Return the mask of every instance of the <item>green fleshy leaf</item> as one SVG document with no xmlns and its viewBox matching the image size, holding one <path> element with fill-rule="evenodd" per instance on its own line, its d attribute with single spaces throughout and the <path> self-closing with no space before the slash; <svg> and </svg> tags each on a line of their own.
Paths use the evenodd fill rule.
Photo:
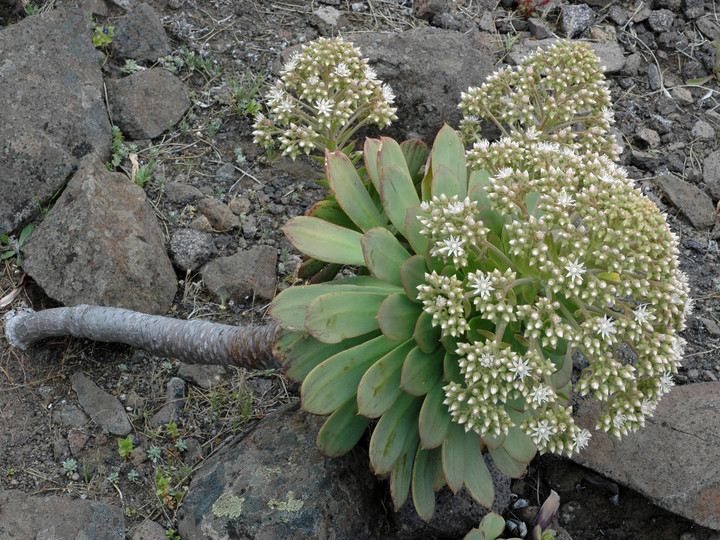
<svg viewBox="0 0 720 540">
<path fill-rule="evenodd" d="M 451 490 L 456 493 L 462 488 L 464 483 L 466 463 L 465 454 L 465 432 L 463 427 L 455 422 L 451 422 L 449 426 L 447 434 L 442 444 L 443 469 L 447 483 Z"/>
<path fill-rule="evenodd" d="M 417 423 L 414 423 L 411 428 L 412 431 L 407 436 L 404 448 L 391 473 L 390 482 L 390 488 L 391 496 L 396 511 L 400 509 L 407 499 L 412 480 L 412 469 L 419 442 L 417 427 Z"/>
<path fill-rule="evenodd" d="M 505 526 L 505 521 L 500 515 L 491 512 L 484 517 L 481 522 L 479 528 L 471 530 L 464 538 L 463 540 L 495 540 L 504 532 Z"/>
<path fill-rule="evenodd" d="M 432 195 L 438 197 L 443 194 L 449 198 L 455 195 L 459 195 L 461 191 L 459 187 L 459 181 L 453 172 L 449 168 L 444 165 L 437 166 L 437 168 L 433 177 L 431 188 Z"/>
<path fill-rule="evenodd" d="M 328 262 L 364 266 L 364 259 L 360 243 L 361 233 L 332 224 L 317 218 L 306 216 L 297 216 L 288 221 L 283 228 L 284 233 L 295 248 L 308 256 Z"/>
<path fill-rule="evenodd" d="M 435 494 L 433 481 L 434 475 L 434 469 L 430 455 L 431 451 L 425 450 L 419 447 L 415 459 L 412 474 L 412 496 L 415 508 L 419 516 L 426 521 L 430 520 L 434 512 L 435 504 Z"/>
<path fill-rule="evenodd" d="M 414 255 L 405 261 L 400 268 L 401 280 L 403 288 L 407 297 L 413 301 L 421 303 L 417 298 L 418 292 L 418 286 L 426 283 L 425 276 L 427 269 L 425 262 L 425 258 L 421 255 Z"/>
<path fill-rule="evenodd" d="M 438 326 L 432 326 L 432 315 L 429 314 L 423 311 L 418 318 L 413 335 L 414 338 L 419 347 L 423 352 L 430 353 L 434 351 L 440 346 L 441 328 Z"/>
<path fill-rule="evenodd" d="M 398 166 L 411 178 L 405 155 L 400 144 L 390 137 L 381 137 L 381 145 L 378 154 L 378 170 L 382 171 L 383 168 L 387 166 L 394 165 Z"/>
<path fill-rule="evenodd" d="M 395 402 L 402 391 L 400 387 L 401 370 L 404 361 L 414 344 L 412 340 L 408 340 L 374 363 L 363 376 L 358 386 L 357 393 L 358 412 L 368 418 L 377 418 L 385 414 Z"/>
<path fill-rule="evenodd" d="M 301 401 L 303 409 L 314 414 L 325 415 L 330 414 L 349 400 L 356 393 L 358 384 L 368 368 L 380 358 L 395 348 L 397 344 L 388 340 L 384 336 L 380 336 L 342 351 L 324 361 L 314 368 L 305 378 L 301 387 Z"/>
<path fill-rule="evenodd" d="M 433 469 L 433 487 L 436 492 L 447 486 L 442 464 L 442 449 L 440 448 L 430 449 L 430 456 L 429 461 Z"/>
<path fill-rule="evenodd" d="M 291 287 L 281 292 L 273 301 L 268 313 L 279 326 L 288 330 L 299 332 L 304 332 L 307 309 L 311 302 L 323 294 L 338 292 L 375 293 L 383 293 L 387 296 L 402 290 L 392 286 L 382 281 L 374 279 L 370 281 L 362 278 L 345 279 L 319 285 L 307 285 Z"/>
<path fill-rule="evenodd" d="M 457 180 L 457 190 L 451 194 L 457 194 L 462 201 L 467 195 L 467 173 L 465 157 L 465 151 L 461 140 L 457 133 L 449 126 L 445 124 L 436 137 L 433 147 L 431 157 L 431 164 L 433 176 L 441 165 L 450 169 Z"/>
<path fill-rule="evenodd" d="M 302 382 L 309 372 L 326 359 L 346 349 L 353 347 L 380 335 L 379 331 L 373 332 L 335 344 L 324 344 L 307 334 L 292 333 L 281 329 L 272 352 L 282 363 L 288 378 L 296 382 Z M 298 336 L 290 342 L 290 336 Z"/>
<path fill-rule="evenodd" d="M 407 209 L 405 220 L 404 231 L 405 237 L 416 254 L 422 255 L 427 252 L 428 238 L 420 232 L 423 228 L 422 223 L 418 220 L 419 216 L 426 216 L 427 214 L 422 210 L 420 206 L 412 206 Z"/>
<path fill-rule="evenodd" d="M 332 280 L 343 265 L 332 263 L 326 263 L 310 257 L 304 257 L 303 260 L 297 270 L 298 278 L 302 280 L 310 280 L 310 283 L 323 283 L 321 282 Z M 332 272 L 334 268 L 334 273 L 324 280 L 326 274 Z"/>
<path fill-rule="evenodd" d="M 470 200 L 477 202 L 478 207 L 491 207 L 491 202 L 487 196 L 486 187 L 490 185 L 489 177 L 489 173 L 482 171 L 473 171 L 470 176 L 469 185 L 470 183 L 469 196 Z"/>
<path fill-rule="evenodd" d="M 523 432 L 520 428 L 514 426 L 509 429 L 502 446 L 511 458 L 521 463 L 529 464 L 532 460 L 537 452 L 537 448 L 535 444 L 529 436 Z"/>
<path fill-rule="evenodd" d="M 422 400 L 405 393 L 401 392 L 396 401 L 382 417 L 373 431 L 369 447 L 370 463 L 376 474 L 380 475 L 388 473 L 392 470 L 403 449 L 407 436 L 412 433 L 413 428 L 412 424 L 418 424 L 418 413 Z"/>
<path fill-rule="evenodd" d="M 495 449 L 489 447 L 489 452 L 497 469 L 506 476 L 513 478 L 520 478 L 527 470 L 526 464 L 518 462 L 512 458 L 502 446 Z"/>
<path fill-rule="evenodd" d="M 351 291 L 343 291 L 324 294 L 314 299 L 308 306 L 304 323 L 305 329 L 314 337 L 324 343 L 337 343 L 345 339 L 362 335 L 378 328 L 377 314 L 383 302 L 388 296 L 385 292 Z"/>
<path fill-rule="evenodd" d="M 357 401 L 354 394 L 347 402 L 340 407 L 327 419 L 318 433 L 317 444 L 320 451 L 325 457 L 338 457 L 344 455 L 352 449 L 362 437 L 370 423 L 370 419 L 357 413 Z"/>
<path fill-rule="evenodd" d="M 411 178 L 406 169 L 400 166 L 392 164 L 392 165 L 383 166 L 380 185 L 381 188 L 380 193 L 383 206 L 390 220 L 398 231 L 405 231 L 406 216 L 409 208 L 421 204 Z"/>
<path fill-rule="evenodd" d="M 443 404 L 445 397 L 445 392 L 442 388 L 447 384 L 442 379 L 436 383 L 434 388 L 426 395 L 421 408 L 419 418 L 419 430 L 422 446 L 423 448 L 428 449 L 436 448 L 440 446 L 445 438 L 451 421 L 451 416 L 447 406 Z"/>
<path fill-rule="evenodd" d="M 308 216 L 317 218 L 350 230 L 359 230 L 355 223 L 352 221 L 340 206 L 336 200 L 326 198 L 316 203 L 307 213 Z"/>
<path fill-rule="evenodd" d="M 401 266 L 410 258 L 410 254 L 387 228 L 377 227 L 368 231 L 360 240 L 364 257 L 365 264 L 374 276 L 386 282 L 397 285 L 402 287 Z"/>
<path fill-rule="evenodd" d="M 401 149 L 405 158 L 411 178 L 415 179 L 421 168 L 426 162 L 428 154 L 428 148 L 426 144 L 417 139 L 411 139 L 400 144 Z"/>
<path fill-rule="evenodd" d="M 375 227 L 381 227 L 385 225 L 385 221 L 376 207 L 350 159 L 343 152 L 326 153 L 326 168 L 329 185 L 339 205 L 353 222 L 363 231 L 367 231 Z"/>
<path fill-rule="evenodd" d="M 484 459 L 480 438 L 473 430 L 464 434 L 466 465 L 464 483 L 470 493 L 476 501 L 487 508 L 491 508 L 494 501 L 494 483 Z"/>
<path fill-rule="evenodd" d="M 501 448 L 505 440 L 506 435 L 502 432 L 499 436 L 495 436 L 488 434 L 482 436 L 483 441 L 489 449 L 496 449 Z"/>
<path fill-rule="evenodd" d="M 397 293 L 387 297 L 380 307 L 377 316 L 377 322 L 381 331 L 389 339 L 400 342 L 412 338 L 417 321 L 419 317 L 423 312 L 421 306 L 413 302 L 403 293 Z"/>
<path fill-rule="evenodd" d="M 463 382 L 464 380 L 459 364 L 459 357 L 447 351 L 444 358 L 444 374 L 445 380 L 455 382 Z"/>
<path fill-rule="evenodd" d="M 415 347 L 408 355 L 402 367 L 401 382 L 401 386 L 407 393 L 417 396 L 421 396 L 426 394 L 433 389 L 443 374 L 443 362 L 444 352 L 442 349 L 438 349 L 431 353 L 424 353 L 419 347 Z"/>
<path fill-rule="evenodd" d="M 559 356 L 550 355 L 553 360 L 562 361 L 562 364 L 556 372 L 552 374 L 550 378 L 553 388 L 560 388 L 566 386 L 571 379 L 573 364 L 570 350 L 565 354 L 567 355 Z"/>
<path fill-rule="evenodd" d="M 367 138 L 364 144 L 364 149 L 363 153 L 365 162 L 365 169 L 373 184 L 377 192 L 380 193 L 380 169 L 378 165 L 378 153 L 381 146 L 381 142 L 379 139 Z"/>
</svg>

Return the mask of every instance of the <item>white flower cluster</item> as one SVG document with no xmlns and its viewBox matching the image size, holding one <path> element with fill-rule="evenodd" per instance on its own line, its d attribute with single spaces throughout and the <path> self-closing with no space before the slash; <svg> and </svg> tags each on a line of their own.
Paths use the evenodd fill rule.
<svg viewBox="0 0 720 540">
<path fill-rule="evenodd" d="M 430 238 L 430 253 L 445 265 L 441 273 L 426 274 L 427 284 L 419 286 L 418 298 L 445 336 L 453 336 L 462 378 L 446 385 L 446 402 L 454 420 L 484 436 L 497 436 L 516 426 L 529 435 L 542 451 L 573 453 L 588 443 L 590 433 L 575 426 L 567 399 L 573 391 L 599 399 L 603 403 L 596 427 L 618 437 L 638 429 L 653 412 L 661 396 L 668 392 L 682 357 L 684 341 L 677 335 L 691 306 L 687 279 L 678 267 L 677 238 L 670 231 L 663 215 L 632 183 L 607 155 L 614 155 L 603 130 L 592 130 L 576 139 L 546 137 L 548 127 L 541 124 L 525 132 L 516 132 L 495 142 L 480 141 L 467 153 L 469 167 L 491 174 L 485 190 L 487 204 L 440 197 L 423 204 L 422 232 Z M 539 83 L 551 85 L 556 95 L 571 86 L 586 88 L 587 74 L 570 62 L 570 74 L 559 75 L 565 87 L 544 80 L 546 71 L 566 66 L 554 57 L 572 53 L 581 67 L 589 65 L 582 45 L 559 45 L 551 55 L 535 57 L 539 64 L 525 67 L 524 73 L 535 85 L 505 87 L 505 91 L 533 94 Z M 554 384 L 560 368 L 567 369 L 577 352 L 589 362 L 577 381 L 560 389 Z M 603 86 L 585 92 L 604 104 L 607 95 Z M 582 101 L 572 106 L 598 111 L 592 103 Z M 607 115 L 595 126 L 608 127 Z M 522 95 L 511 97 L 522 103 Z"/>
<path fill-rule="evenodd" d="M 281 152 L 294 158 L 302 152 L 310 154 L 313 149 L 324 152 L 326 148 L 330 150 L 341 150 L 360 127 L 367 124 L 376 124 L 381 128 L 396 120 L 396 108 L 392 106 L 395 97 L 391 88 L 377 79 L 376 73 L 361 56 L 360 50 L 339 38 L 333 39 L 322 38 L 304 46 L 284 65 L 280 79 L 265 97 L 270 111 L 268 117 L 258 113 L 254 127 L 254 142 L 268 148 L 279 140 Z"/>
<path fill-rule="evenodd" d="M 513 131 L 524 133 L 526 140 L 559 143 L 577 152 L 591 151 L 617 158 L 617 146 L 607 132 L 614 121 L 609 92 L 596 56 L 586 43 L 560 41 L 544 51 L 539 50 L 514 68 L 501 69 L 487 78 L 485 83 L 462 94 L 460 108 L 466 116 L 461 124 L 462 131 L 469 140 L 479 140 L 479 119 L 493 120 L 504 132 L 507 125 Z"/>
</svg>

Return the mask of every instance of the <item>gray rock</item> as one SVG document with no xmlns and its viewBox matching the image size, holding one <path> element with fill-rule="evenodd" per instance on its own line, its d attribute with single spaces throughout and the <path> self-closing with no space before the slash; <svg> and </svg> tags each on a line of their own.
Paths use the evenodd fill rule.
<svg viewBox="0 0 720 540">
<path fill-rule="evenodd" d="M 119 307 L 155 314 L 165 314 L 171 305 L 176 289 L 176 276 L 165 250 L 164 241 L 152 207 L 143 190 L 123 174 L 109 172 L 99 157 L 93 154 L 85 157 L 67 187 L 43 222 L 36 228 L 25 244 L 24 269 L 36 280 L 49 296 L 66 305 L 88 304 Z"/>
<path fill-rule="evenodd" d="M 378 537 L 384 514 L 377 491 L 378 487 L 370 472 L 366 454 L 356 450 L 341 458 L 324 459 L 316 447 L 316 437 L 323 420 L 300 410 L 296 402 L 267 415 L 248 433 L 237 437 L 220 451 L 209 458 L 196 470 L 188 492 L 178 513 L 178 532 L 184 540 L 260 538 L 267 540 L 294 538 L 333 538 L 339 540 Z"/>
<path fill-rule="evenodd" d="M 698 120 L 693 126 L 691 133 L 693 138 L 703 140 L 711 140 L 715 138 L 715 128 L 711 124 L 706 121 L 702 120 Z"/>
<path fill-rule="evenodd" d="M 689 105 L 693 103 L 694 99 L 691 92 L 686 88 L 680 87 L 676 87 L 671 90 L 672 97 L 680 104 L 683 105 Z"/>
<path fill-rule="evenodd" d="M 411 501 L 407 501 L 399 511 L 393 513 L 391 518 L 397 531 L 398 537 L 404 540 L 419 540 L 429 538 L 461 538 L 473 528 L 478 526 L 483 517 L 491 511 L 501 514 L 506 510 L 511 500 L 510 479 L 499 472 L 487 454 L 484 459 L 495 486 L 495 498 L 492 508 L 488 510 L 475 501 L 465 489 L 454 495 L 446 485 L 436 496 L 436 505 L 434 514 L 430 521 L 426 522 L 419 518 Z"/>
<path fill-rule="evenodd" d="M 532 36 L 539 40 L 550 38 L 553 34 L 542 19 L 532 18 L 528 19 L 529 30 Z"/>
<path fill-rule="evenodd" d="M 208 261 L 215 254 L 216 249 L 212 239 L 212 235 L 191 229 L 184 228 L 179 229 L 172 233 L 170 244 L 170 253 L 175 266 L 184 271 L 194 271 Z"/>
<path fill-rule="evenodd" d="M 692 20 L 697 19 L 703 15 L 705 11 L 704 6 L 704 0 L 685 0 L 685 7 L 684 14 L 687 19 Z"/>
<path fill-rule="evenodd" d="M 661 141 L 658 133 L 654 130 L 647 128 L 642 128 L 637 131 L 635 138 L 645 146 L 652 148 L 655 148 L 659 146 Z"/>
<path fill-rule="evenodd" d="M 720 411 L 720 384 L 715 382 L 693 384 L 676 387 L 660 401 L 654 416 L 646 420 L 645 427 L 619 441 L 601 432 L 595 432 L 588 447 L 571 459 L 619 483 L 637 491 L 650 499 L 654 504 L 692 520 L 704 527 L 720 530 L 720 469 L 717 465 L 720 460 L 720 434 L 718 430 L 718 415 Z M 579 409 L 576 421 L 580 426 L 593 430 L 598 410 L 597 404 L 586 401 Z"/>
<path fill-rule="evenodd" d="M 660 89 L 662 85 L 662 81 L 660 73 L 656 64 L 651 62 L 648 66 L 648 80 L 650 89 L 654 91 Z"/>
<path fill-rule="evenodd" d="M 198 205 L 198 211 L 206 217 L 214 229 L 220 231 L 228 231 L 239 228 L 241 224 L 239 219 L 230 209 L 226 204 L 215 198 L 209 197 L 201 200 Z"/>
<path fill-rule="evenodd" d="M 0 522 L 0 537 L 7 540 L 44 539 L 70 539 L 117 540 L 125 537 L 124 518 L 122 509 L 118 506 L 114 506 L 103 502 L 55 496 L 34 496 L 25 494 L 18 490 L 0 492 L 0 506 L 2 510 Z"/>
<path fill-rule="evenodd" d="M 275 283 L 277 256 L 276 249 L 266 245 L 259 245 L 231 256 L 218 258 L 206 264 L 201 270 L 201 274 L 208 289 L 220 298 L 243 303 L 251 301 L 264 302 L 271 300 L 275 293 Z"/>
<path fill-rule="evenodd" d="M 706 185 L 710 193 L 714 200 L 720 200 L 720 150 L 716 150 L 706 157 L 703 162 L 703 181 Z"/>
<path fill-rule="evenodd" d="M 87 415 L 103 429 L 115 435 L 124 436 L 131 432 L 132 427 L 119 400 L 101 389 L 81 372 L 77 371 L 70 378 L 73 390 L 77 393 L 79 403 Z"/>
<path fill-rule="evenodd" d="M 431 144 L 445 122 L 457 126 L 462 116 L 457 108 L 461 93 L 471 86 L 480 86 L 485 80 L 486 76 L 494 71 L 493 56 L 489 45 L 482 41 L 482 34 L 471 37 L 462 33 L 430 27 L 421 27 L 398 33 L 350 33 L 345 37 L 360 47 L 363 54 L 377 73 L 379 78 L 390 85 L 395 90 L 398 120 L 382 133 L 404 140 L 410 137 L 418 137 Z"/>
<path fill-rule="evenodd" d="M 172 50 L 160 17 L 156 10 L 144 2 L 131 12 L 122 17 L 115 22 L 114 36 L 112 45 L 115 51 L 121 56 L 141 61 L 153 62 L 159 58 L 170 54 Z"/>
<path fill-rule="evenodd" d="M 646 3 L 641 4 L 640 8 L 635 10 L 633 13 L 632 20 L 635 23 L 639 23 L 644 21 L 648 19 L 652 11 L 651 7 Z"/>
<path fill-rule="evenodd" d="M 652 30 L 659 33 L 662 32 L 667 32 L 671 29 L 675 16 L 673 12 L 667 9 L 661 9 L 657 10 L 653 10 L 648 18 L 648 23 Z"/>
<path fill-rule="evenodd" d="M 136 528 L 132 536 L 132 540 L 166 540 L 169 538 L 165 533 L 165 529 L 158 523 L 151 520 L 146 520 Z"/>
<path fill-rule="evenodd" d="M 220 184 L 224 184 L 231 185 L 236 181 L 237 177 L 235 166 L 231 163 L 226 163 L 218 169 L 216 175 L 216 179 Z"/>
<path fill-rule="evenodd" d="M 608 18 L 612 21 L 619 26 L 625 25 L 629 20 L 629 16 L 627 12 L 622 8 L 616 5 L 610 7 L 608 11 Z"/>
<path fill-rule="evenodd" d="M 177 422 L 184 406 L 185 396 L 185 382 L 180 377 L 172 377 L 167 384 L 165 396 L 165 402 L 158 412 L 156 412 L 150 420 L 151 426 L 156 428 L 172 422 Z"/>
<path fill-rule="evenodd" d="M 58 9 L 47 13 L 29 17 L 0 31 L 0 95 L 3 103 L 0 129 L 0 234 L 10 233 L 40 214 L 35 197 L 45 204 L 63 185 L 84 155 L 94 151 L 104 157 L 109 156 L 112 136 L 103 97 L 103 82 L 96 51 L 90 39 L 90 20 L 78 10 Z"/>
<path fill-rule="evenodd" d="M 53 422 L 68 427 L 78 427 L 85 424 L 88 420 L 87 416 L 77 407 L 72 404 L 65 404 L 65 405 L 54 409 L 52 414 Z"/>
<path fill-rule="evenodd" d="M 326 36 L 336 36 L 339 30 L 347 26 L 348 22 L 345 16 L 338 10 L 333 7 L 325 6 L 318 9 L 313 12 L 313 22 L 317 27 L 321 35 Z"/>
<path fill-rule="evenodd" d="M 115 124 L 132 139 L 150 139 L 158 136 L 169 129 L 180 120 L 191 104 L 186 86 L 168 70 L 160 68 L 154 68 L 134 73 L 121 79 L 108 81 L 108 96 L 111 110 Z"/>
<path fill-rule="evenodd" d="M 714 227 L 716 220 L 715 209 L 711 199 L 707 194 L 695 186 L 686 182 L 671 174 L 663 174 L 657 180 L 658 184 L 664 192 L 666 198 L 677 208 L 683 213 L 697 230 L 709 230 Z"/>
<path fill-rule="evenodd" d="M 167 198 L 172 202 L 181 203 L 185 204 L 190 203 L 195 204 L 204 197 L 203 193 L 196 187 L 186 184 L 178 182 L 169 182 L 164 185 L 164 192 Z"/>
<path fill-rule="evenodd" d="M 623 55 L 623 51 L 617 43 L 590 43 L 590 46 L 598 57 L 603 71 L 606 75 L 616 73 L 624 68 L 626 60 Z M 549 39 L 534 41 L 527 40 L 514 46 L 507 58 L 509 64 L 517 65 L 521 63 L 523 59 L 540 48 L 544 50 L 560 40 L 554 38 Z"/>
<path fill-rule="evenodd" d="M 208 365 L 180 363 L 178 371 L 178 376 L 188 382 L 204 389 L 208 389 L 224 382 L 228 379 L 227 369 L 223 366 L 219 365 Z"/>
<path fill-rule="evenodd" d="M 708 17 L 697 20 L 695 24 L 702 34 L 710 40 L 720 41 L 720 24 Z"/>
<path fill-rule="evenodd" d="M 595 12 L 587 4 L 580 4 L 574 5 L 570 4 L 561 6 L 560 24 L 560 28 L 563 34 L 569 38 L 577 37 L 587 30 L 595 19 Z"/>
</svg>

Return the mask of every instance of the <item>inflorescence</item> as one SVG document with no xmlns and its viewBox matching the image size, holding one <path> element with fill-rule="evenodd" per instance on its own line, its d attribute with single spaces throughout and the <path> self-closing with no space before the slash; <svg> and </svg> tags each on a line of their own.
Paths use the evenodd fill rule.
<svg viewBox="0 0 720 540">
<path fill-rule="evenodd" d="M 498 437 L 516 426 L 533 439 L 540 450 L 571 454 L 586 445 L 591 434 L 574 423 L 568 401 L 572 388 L 556 389 L 552 374 L 579 353 L 588 362 L 574 388 L 581 395 L 591 395 L 603 403 L 596 427 L 618 438 L 641 427 L 669 388 L 682 356 L 684 341 L 678 335 L 690 306 L 687 279 L 678 267 L 676 238 L 655 205 L 634 188 L 623 169 L 615 165 L 616 148 L 607 132 L 612 120 L 609 97 L 594 55 L 585 43 L 561 43 L 545 52 L 539 51 L 515 69 L 501 71 L 479 89 L 470 89 L 462 102 L 464 131 L 475 143 L 467 155 L 470 167 L 490 172 L 485 192 L 490 208 L 501 224 L 495 228 L 473 198 L 437 197 L 422 204 L 424 233 L 430 240 L 430 254 L 445 261 L 444 272 L 426 274 L 426 284 L 418 286 L 418 298 L 444 335 L 455 339 L 463 379 L 445 386 L 446 403 L 454 420 L 483 436 Z M 494 142 L 476 139 L 477 117 L 494 117 L 506 135 Z"/>
<path fill-rule="evenodd" d="M 396 119 L 396 108 L 392 106 L 395 96 L 391 88 L 379 80 L 375 72 L 361 56 L 360 50 L 339 38 L 334 39 L 322 38 L 304 46 L 285 63 L 279 80 L 265 97 L 270 110 L 268 117 L 259 112 L 254 125 L 254 142 L 269 149 L 278 141 L 281 153 L 294 158 L 302 153 L 309 154 L 314 150 L 324 155 L 325 149 L 332 151 L 344 149 L 358 129 L 367 124 L 377 124 L 381 129 Z"/>
</svg>

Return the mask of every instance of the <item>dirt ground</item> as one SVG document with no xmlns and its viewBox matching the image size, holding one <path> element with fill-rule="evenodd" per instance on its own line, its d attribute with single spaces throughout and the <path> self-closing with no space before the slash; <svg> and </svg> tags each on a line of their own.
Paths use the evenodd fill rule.
<svg viewBox="0 0 720 540">
<path fill-rule="evenodd" d="M 125 507 L 127 529 L 151 518 L 169 529 L 176 529 L 176 512 L 199 454 L 206 458 L 228 439 L 275 407 L 297 397 L 297 390 L 278 373 L 230 371 L 224 383 L 208 391 L 191 385 L 178 425 L 153 429 L 148 420 L 163 405 L 166 383 L 178 370 L 178 361 L 153 357 L 132 348 L 59 338 L 25 353 L 11 349 L 0 336 L 0 489 L 18 489 L 30 493 L 74 493 L 81 497 L 116 500 Z M 166 231 L 187 225 L 197 209 L 172 203 L 163 196 L 163 185 L 168 182 L 188 183 L 226 202 L 239 198 L 249 201 L 242 232 L 213 233 L 218 256 L 233 255 L 237 249 L 265 243 L 278 250 L 278 288 L 289 286 L 299 258 L 280 230 L 287 218 L 304 213 L 324 192 L 314 182 L 319 168 L 310 160 L 281 160 L 271 165 L 262 151 L 252 143 L 252 116 L 230 87 L 230 79 L 248 88 L 272 80 L 270 66 L 284 48 L 319 37 L 311 12 L 323 4 L 307 0 L 147 0 L 160 13 L 177 57 L 185 62 L 176 74 L 187 84 L 195 104 L 175 130 L 153 141 L 137 141 L 141 165 L 153 159 L 156 164 L 152 180 L 144 186 Z M 619 75 L 610 78 L 618 126 L 628 146 L 622 160 L 643 188 L 670 216 L 671 227 L 681 236 L 681 268 L 689 275 L 696 308 L 684 336 L 688 343 L 686 360 L 676 380 L 677 384 L 719 380 L 720 341 L 699 318 L 717 321 L 720 309 L 720 261 L 714 236 L 695 231 L 660 194 L 652 182 L 654 174 L 638 166 L 630 154 L 638 128 L 655 127 L 658 103 L 664 96 L 649 89 L 646 76 L 630 77 Z M 535 461 L 525 479 L 515 482 L 513 491 L 532 506 L 539 506 L 552 488 L 562 496 L 559 522 L 575 540 L 614 539 L 658 539 L 708 540 L 717 536 L 661 509 L 629 490 L 617 487 L 566 461 L 546 457 Z M 65 425 L 58 418 L 72 413 L 78 402 L 68 378 L 79 369 L 103 389 L 121 398 L 131 414 L 136 450 L 128 459 L 119 454 L 116 437 L 107 436 L 92 422 L 76 427 Z M 262 321 L 268 306 L 220 302 L 205 289 L 198 275 L 178 275 L 180 286 L 172 310 L 173 316 L 202 318 L 232 324 Z M 680 126 L 664 134 L 660 150 L 679 159 L 679 174 L 697 181 L 697 166 L 717 142 L 693 140 L 692 126 L 718 104 L 714 93 L 709 99 L 682 106 Z M 365 0 L 363 11 L 354 11 L 350 1 L 332 2 L 347 18 L 347 30 L 399 32 L 427 22 L 412 17 L 412 0 Z M 13 302 L 0 308 L 0 314 L 23 303 L 40 310 L 54 305 L 17 267 L 14 259 L 7 259 L 0 278 L 0 299 L 18 290 Z M 241 180 L 232 186 L 218 185 L 216 177 L 219 166 L 233 163 Z M 684 79 L 682 63 L 669 54 L 657 59 L 664 73 Z M 626 50 L 645 52 L 628 31 L 617 36 Z M 455 2 L 476 23 L 481 15 L 473 0 Z M 496 7 L 497 23 L 517 20 L 511 8 Z M 513 34 L 513 30 L 496 36 L 498 60 Z M 104 69 L 110 75 L 119 73 L 120 64 L 110 55 Z M 107 19 L 95 18 L 109 24 L 124 12 L 116 7 Z M 62 466 L 72 454 L 78 470 Z M 520 510 L 510 509 L 505 518 L 524 517 Z M 620 1 L 619 5 L 631 14 L 636 5 Z M 155 460 L 147 453 L 152 446 L 161 451 Z M 191 66 L 187 58 L 203 59 Z M 116 472 L 118 482 L 107 480 Z"/>
</svg>

